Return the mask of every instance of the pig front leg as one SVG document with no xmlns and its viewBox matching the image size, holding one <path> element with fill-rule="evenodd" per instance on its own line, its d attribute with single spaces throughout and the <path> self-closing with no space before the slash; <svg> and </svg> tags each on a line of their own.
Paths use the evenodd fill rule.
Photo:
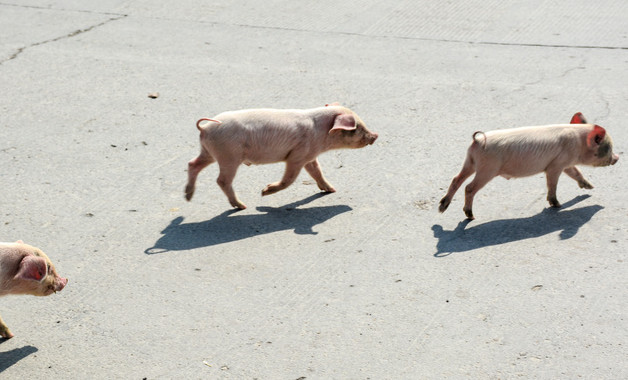
<svg viewBox="0 0 628 380">
<path fill-rule="evenodd" d="M 577 167 L 576 168 L 575 166 L 564 169 L 564 172 L 571 178 L 575 180 L 578 184 L 580 188 L 589 189 L 593 189 L 593 185 L 587 180 L 585 179 L 583 175 Z"/>
<path fill-rule="evenodd" d="M 220 172 L 217 179 L 217 183 L 227 197 L 231 205 L 236 208 L 241 209 L 246 209 L 246 205 L 241 202 L 236 195 L 233 189 L 232 184 L 238 168 L 241 162 L 219 162 Z"/>
<path fill-rule="evenodd" d="M 9 339 L 13 337 L 14 336 L 10 331 L 8 327 L 2 319 L 0 316 L 0 336 L 4 338 Z"/>
<path fill-rule="evenodd" d="M 309 174 L 316 182 L 320 190 L 331 193 L 336 191 L 334 187 L 325 179 L 322 173 L 320 165 L 317 159 L 308 163 L 304 167 Z"/>
<path fill-rule="evenodd" d="M 273 194 L 288 187 L 290 185 L 295 181 L 303 166 L 303 163 L 299 162 L 295 162 L 288 161 L 286 164 L 286 168 L 283 177 L 281 181 L 270 184 L 265 187 L 262 191 L 262 196 Z"/>
</svg>

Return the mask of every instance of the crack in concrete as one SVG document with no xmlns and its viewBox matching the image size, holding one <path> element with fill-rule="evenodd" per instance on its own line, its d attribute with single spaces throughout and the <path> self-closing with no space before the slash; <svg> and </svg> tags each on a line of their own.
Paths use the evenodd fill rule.
<svg viewBox="0 0 628 380">
<path fill-rule="evenodd" d="M 109 15 L 118 16 L 128 16 L 125 14 L 110 12 L 102 12 L 86 10 L 76 10 L 57 8 L 48 7 L 31 5 L 26 5 L 7 3 L 0 3 L 0 6 L 14 7 L 18 8 L 33 9 L 38 9 L 51 11 L 68 12 L 86 13 L 91 14 Z"/>
<path fill-rule="evenodd" d="M 127 15 L 118 15 L 118 16 L 110 18 L 102 22 L 88 27 L 83 29 L 79 29 L 72 32 L 71 33 L 54 38 L 38 42 L 33 43 L 27 46 L 22 47 L 16 50 L 12 55 L 7 58 L 0 61 L 0 65 L 4 64 L 4 63 L 17 58 L 18 56 L 26 50 L 38 46 L 43 45 L 65 39 L 71 38 L 76 36 L 90 31 L 111 22 L 127 17 Z"/>
<path fill-rule="evenodd" d="M 601 90 L 597 90 L 599 91 L 599 96 L 604 105 L 604 107 L 606 111 L 604 115 L 600 115 L 598 119 L 604 120 L 608 119 L 611 113 L 611 109 L 609 100 L 605 97 L 603 92 Z"/>
</svg>

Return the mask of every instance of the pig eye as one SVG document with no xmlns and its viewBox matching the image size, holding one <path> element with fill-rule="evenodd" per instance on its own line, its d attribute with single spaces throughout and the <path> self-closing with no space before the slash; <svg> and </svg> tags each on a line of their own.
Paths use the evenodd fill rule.
<svg viewBox="0 0 628 380">
<path fill-rule="evenodd" d="M 599 148 L 596 156 L 599 157 L 604 157 L 608 154 L 611 149 L 610 144 L 601 144 Z"/>
</svg>

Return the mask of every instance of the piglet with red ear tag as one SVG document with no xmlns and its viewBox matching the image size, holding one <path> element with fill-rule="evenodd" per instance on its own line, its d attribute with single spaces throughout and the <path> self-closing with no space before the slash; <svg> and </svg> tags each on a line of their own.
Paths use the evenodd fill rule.
<svg viewBox="0 0 628 380">
<path fill-rule="evenodd" d="M 581 188 L 590 189 L 594 188 L 575 165 L 604 166 L 614 165 L 620 157 L 612 151 L 613 144 L 611 138 L 600 125 L 589 124 L 581 113 L 576 113 L 568 124 L 525 127 L 474 133 L 462 170 L 453 179 L 446 195 L 441 199 L 439 211 L 444 212 L 451 202 L 455 193 L 465 180 L 475 172 L 474 179 L 465 187 L 465 203 L 463 209 L 468 219 L 474 219 L 472 205 L 475 194 L 492 179 L 498 175 L 507 179 L 534 175 L 545 171 L 548 191 L 547 199 L 551 207 L 561 207 L 556 195 L 558 179 L 563 172 L 576 181 Z"/>
<path fill-rule="evenodd" d="M 25 244 L 21 240 L 14 243 L 4 243 L 0 242 L 0 296 L 12 294 L 28 294 L 36 296 L 46 296 L 61 290 L 64 288 L 68 280 L 59 276 L 49 258 L 38 248 Z M 0 317 L 0 336 L 6 338 L 10 338 L 14 336 Z"/>
</svg>

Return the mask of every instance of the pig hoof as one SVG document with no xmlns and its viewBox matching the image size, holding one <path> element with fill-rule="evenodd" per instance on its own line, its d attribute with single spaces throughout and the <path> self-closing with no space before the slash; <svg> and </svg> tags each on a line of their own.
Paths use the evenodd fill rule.
<svg viewBox="0 0 628 380">
<path fill-rule="evenodd" d="M 192 199 L 195 189 L 190 187 L 186 187 L 185 192 L 185 197 L 187 201 L 190 201 Z"/>
<path fill-rule="evenodd" d="M 231 203 L 232 207 L 242 210 L 246 209 L 247 207 L 246 205 L 240 202 L 233 202 Z"/>
<path fill-rule="evenodd" d="M 266 186 L 262 191 L 262 196 L 265 196 L 273 194 L 277 192 L 278 190 L 276 187 L 271 184 L 271 185 Z"/>
<path fill-rule="evenodd" d="M 336 192 L 336 189 L 330 184 L 326 182 L 317 182 L 317 185 L 320 190 L 327 193 L 331 193 Z"/>
<path fill-rule="evenodd" d="M 578 182 L 580 188 L 589 189 L 593 189 L 594 187 L 590 182 L 586 181 L 582 181 Z"/>
<path fill-rule="evenodd" d="M 555 196 L 548 196 L 547 199 L 551 207 L 557 208 L 561 207 L 561 205 Z"/>
<path fill-rule="evenodd" d="M 442 199 L 441 199 L 439 207 L 439 212 L 442 213 L 447 209 L 450 203 L 450 201 L 445 198 L 444 198 Z"/>
<path fill-rule="evenodd" d="M 11 338 L 15 336 L 7 329 L 9 328 L 5 328 L 0 331 L 0 336 L 6 339 L 10 339 Z"/>
<path fill-rule="evenodd" d="M 464 210 L 466 216 L 468 220 L 473 220 L 475 219 L 471 210 Z"/>
</svg>

